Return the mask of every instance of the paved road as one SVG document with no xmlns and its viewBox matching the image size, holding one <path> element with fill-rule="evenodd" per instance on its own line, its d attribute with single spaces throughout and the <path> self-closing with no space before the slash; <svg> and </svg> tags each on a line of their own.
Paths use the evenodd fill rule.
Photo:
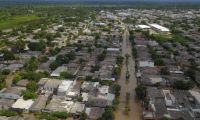
<svg viewBox="0 0 200 120">
<path fill-rule="evenodd" d="M 135 97 L 135 93 L 134 89 L 136 88 L 137 84 L 136 78 L 135 75 L 135 62 L 134 58 L 133 58 L 131 53 L 132 53 L 130 44 L 128 39 L 129 37 L 129 32 L 126 30 L 124 33 L 122 47 L 122 56 L 124 56 L 124 59 L 127 52 L 130 56 L 128 62 L 128 68 L 130 75 L 130 79 L 129 77 L 128 83 L 125 78 L 126 74 L 127 67 L 126 66 L 125 61 L 127 60 L 124 60 L 124 64 L 122 67 L 121 75 L 118 81 L 118 84 L 121 85 L 120 97 L 119 98 L 120 103 L 116 112 L 115 113 L 115 119 L 118 120 L 140 120 L 141 118 L 141 107 L 140 103 Z M 126 93 L 129 92 L 130 94 L 130 108 L 131 110 L 127 116 L 124 112 L 126 104 Z"/>
</svg>

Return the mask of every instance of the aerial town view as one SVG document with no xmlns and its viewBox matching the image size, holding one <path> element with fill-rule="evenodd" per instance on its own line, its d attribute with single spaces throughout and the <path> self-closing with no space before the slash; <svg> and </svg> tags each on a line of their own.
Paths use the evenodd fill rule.
<svg viewBox="0 0 200 120">
<path fill-rule="evenodd" d="M 200 0 L 180 0 L 162 3 L 158 2 L 152 2 L 137 3 L 127 2 L 123 5 L 123 1 L 115 3 L 112 0 L 107 3 L 89 0 L 85 3 L 78 0 L 77 3 L 61 0 L 60 2 L 53 0 L 0 0 L 0 110 L 0 120 L 200 120 Z"/>
</svg>

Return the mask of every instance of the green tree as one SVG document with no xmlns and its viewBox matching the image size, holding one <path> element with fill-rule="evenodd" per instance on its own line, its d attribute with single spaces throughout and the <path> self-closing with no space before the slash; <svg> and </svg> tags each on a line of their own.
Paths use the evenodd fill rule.
<svg viewBox="0 0 200 120">
<path fill-rule="evenodd" d="M 23 91 L 22 93 L 24 101 L 25 100 L 32 99 L 36 99 L 38 96 L 36 93 L 28 91 Z"/>
<path fill-rule="evenodd" d="M 64 71 L 60 73 L 60 77 L 63 78 L 68 79 L 72 79 L 76 77 L 72 74 L 66 71 Z"/>
<path fill-rule="evenodd" d="M 4 69 L 3 71 L 2 69 L 2 74 L 5 75 L 9 75 L 11 71 L 8 69 Z"/>
<path fill-rule="evenodd" d="M 86 120 L 87 118 L 87 114 L 84 112 L 82 112 L 80 116 L 79 120 Z"/>
<path fill-rule="evenodd" d="M 15 58 L 14 54 L 10 51 L 6 50 L 8 49 L 5 49 L 1 50 L 1 53 L 5 54 L 4 55 L 4 60 L 8 61 L 9 60 L 14 60 Z"/>
<path fill-rule="evenodd" d="M 15 43 L 14 45 L 13 43 L 13 48 L 12 48 L 14 52 L 18 52 L 19 53 L 24 51 L 26 43 L 24 42 L 26 41 L 24 41 L 20 39 L 21 40 L 17 40 Z"/>
<path fill-rule="evenodd" d="M 135 88 L 136 95 L 139 99 L 144 100 L 146 96 L 146 87 L 142 85 L 140 85 Z"/>
<path fill-rule="evenodd" d="M 194 83 L 192 81 L 188 81 L 178 80 L 179 81 L 175 81 L 173 84 L 173 86 L 175 89 L 184 90 L 188 90 L 193 88 L 194 87 Z"/>
<path fill-rule="evenodd" d="M 23 78 L 18 74 L 15 74 L 15 75 L 12 81 L 13 83 L 14 84 L 15 84 Z"/>
<path fill-rule="evenodd" d="M 31 92 L 36 92 L 38 88 L 38 86 L 36 82 L 34 81 L 30 81 L 27 85 L 26 87 L 28 91 L 29 90 Z"/>
<path fill-rule="evenodd" d="M 105 110 L 105 111 L 102 116 L 102 120 L 114 120 L 115 119 L 113 111 L 113 109 L 109 107 L 108 106 Z"/>
</svg>

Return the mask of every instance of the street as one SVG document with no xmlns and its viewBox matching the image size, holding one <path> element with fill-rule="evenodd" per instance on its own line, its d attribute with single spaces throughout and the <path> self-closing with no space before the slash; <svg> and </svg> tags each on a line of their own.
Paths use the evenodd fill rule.
<svg viewBox="0 0 200 120">
<path fill-rule="evenodd" d="M 124 59 L 126 58 L 125 55 L 128 54 L 130 55 L 128 62 L 128 64 L 126 67 L 126 61 L 125 59 L 122 67 L 121 74 L 117 82 L 121 87 L 121 89 L 119 99 L 119 103 L 117 111 L 115 113 L 115 119 L 118 120 L 140 120 L 141 118 L 141 113 L 142 109 L 140 103 L 140 101 L 135 98 L 135 89 L 137 86 L 137 82 L 135 74 L 135 61 L 132 55 L 132 51 L 131 50 L 132 46 L 130 45 L 129 38 L 129 33 L 126 28 L 123 36 L 122 51 L 122 55 L 124 58 Z M 130 93 L 130 111 L 127 116 L 124 111 L 125 111 L 126 101 L 126 93 Z M 129 80 L 126 80 L 126 75 L 127 67 L 130 74 Z"/>
</svg>

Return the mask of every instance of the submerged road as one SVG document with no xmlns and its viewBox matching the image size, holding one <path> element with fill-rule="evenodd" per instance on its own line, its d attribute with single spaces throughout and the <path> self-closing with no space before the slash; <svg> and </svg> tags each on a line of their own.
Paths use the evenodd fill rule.
<svg viewBox="0 0 200 120">
<path fill-rule="evenodd" d="M 135 74 L 135 60 L 132 55 L 132 47 L 129 40 L 129 33 L 127 29 L 126 28 L 123 36 L 122 51 L 122 56 L 125 58 L 126 54 L 129 54 L 130 56 L 128 61 L 128 65 L 126 66 L 126 60 L 125 59 L 123 65 L 122 67 L 121 74 L 117 82 L 121 87 L 121 89 L 119 99 L 119 103 L 117 111 L 115 113 L 115 119 L 118 120 L 141 120 L 142 109 L 141 106 L 140 101 L 136 99 L 135 94 L 135 89 L 137 86 L 137 82 Z M 130 111 L 127 116 L 124 111 L 125 111 L 126 101 L 126 93 L 130 93 L 130 103 L 129 101 L 130 107 Z M 126 79 L 126 74 L 127 68 L 128 66 L 128 70 L 130 75 L 128 82 Z"/>
</svg>

